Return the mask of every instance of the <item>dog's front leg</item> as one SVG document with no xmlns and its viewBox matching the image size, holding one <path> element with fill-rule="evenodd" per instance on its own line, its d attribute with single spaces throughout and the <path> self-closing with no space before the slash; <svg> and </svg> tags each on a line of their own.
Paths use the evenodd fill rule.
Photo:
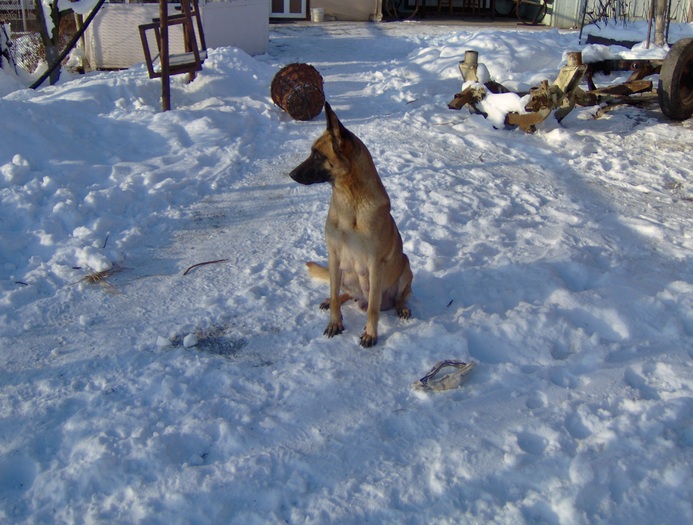
<svg viewBox="0 0 693 525">
<path fill-rule="evenodd" d="M 375 263 L 370 265 L 368 278 L 369 280 L 369 292 L 367 314 L 367 322 L 364 331 L 360 337 L 360 344 L 364 347 L 371 347 L 376 345 L 378 339 L 377 328 L 382 297 L 382 290 L 383 270 L 381 265 Z"/>
<path fill-rule="evenodd" d="M 340 293 L 342 277 L 342 272 L 340 268 L 340 263 L 336 254 L 331 251 L 328 254 L 328 262 L 330 281 L 330 296 L 329 300 L 330 320 L 323 334 L 330 338 L 343 332 L 343 326 L 341 310 L 341 306 L 342 302 L 340 298 Z"/>
</svg>

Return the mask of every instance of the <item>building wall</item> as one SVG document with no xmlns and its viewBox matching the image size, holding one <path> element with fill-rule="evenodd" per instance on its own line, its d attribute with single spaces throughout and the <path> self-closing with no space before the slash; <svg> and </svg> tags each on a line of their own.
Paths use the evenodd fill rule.
<svg viewBox="0 0 693 525">
<path fill-rule="evenodd" d="M 309 0 L 309 8 L 324 8 L 326 19 L 357 21 L 373 20 L 380 12 L 382 0 Z M 549 4 L 548 15 L 543 23 L 558 28 L 574 28 L 579 26 L 582 20 L 583 4 L 584 0 L 548 0 Z M 649 16 L 650 0 L 620 0 L 629 20 L 640 20 L 645 19 Z M 693 22 L 693 13 L 692 0 L 671 0 L 671 19 L 675 22 Z M 597 11 L 600 4 L 606 4 L 606 0 L 587 0 L 588 11 Z M 409 12 L 415 4 L 414 0 L 407 0 L 401 7 L 404 12 Z M 437 4 L 437 0 L 420 0 L 425 1 L 429 10 L 435 11 Z M 462 5 L 462 0 L 453 0 L 456 8 Z M 608 2 L 615 5 L 617 2 Z"/>
<path fill-rule="evenodd" d="M 311 8 L 324 8 L 326 19 L 332 19 L 350 21 L 366 21 L 371 20 L 376 13 L 376 8 L 379 12 L 380 4 L 379 0 L 310 0 L 309 4 Z"/>
<path fill-rule="evenodd" d="M 159 5 L 155 3 L 145 3 L 116 4 L 106 3 L 99 11 L 85 33 L 85 49 L 88 62 L 93 69 L 121 69 L 128 68 L 145 60 L 138 25 L 150 22 L 159 16 Z M 226 0 L 222 2 L 201 2 L 200 6 L 206 43 L 209 48 L 228 46 L 238 47 L 250 55 L 266 54 L 269 44 L 269 0 Z M 170 53 L 180 53 L 184 51 L 181 25 L 171 26 L 169 33 Z M 151 53 L 157 54 L 154 44 L 155 40 L 153 32 L 148 36 Z M 169 6 L 169 14 L 178 14 L 173 4 Z"/>
</svg>

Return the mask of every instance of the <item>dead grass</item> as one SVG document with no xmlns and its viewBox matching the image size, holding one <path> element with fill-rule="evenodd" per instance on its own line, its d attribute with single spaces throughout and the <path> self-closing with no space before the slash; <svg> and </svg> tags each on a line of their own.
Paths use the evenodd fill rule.
<svg viewBox="0 0 693 525">
<path fill-rule="evenodd" d="M 116 287 L 109 283 L 107 279 L 113 275 L 122 272 L 125 268 L 115 265 L 114 264 L 111 268 L 97 272 L 88 267 L 87 267 L 91 272 L 73 284 L 82 283 L 98 285 L 104 288 L 107 292 L 119 294 L 120 292 Z"/>
</svg>

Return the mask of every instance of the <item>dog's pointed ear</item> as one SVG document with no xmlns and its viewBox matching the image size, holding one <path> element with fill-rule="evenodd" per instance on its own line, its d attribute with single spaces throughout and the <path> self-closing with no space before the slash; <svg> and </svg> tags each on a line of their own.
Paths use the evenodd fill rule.
<svg viewBox="0 0 693 525">
<path fill-rule="evenodd" d="M 324 105 L 327 123 L 327 130 L 332 137 L 338 150 L 342 150 L 343 142 L 347 137 L 347 131 L 346 129 L 339 120 L 337 116 L 332 109 L 328 102 L 325 102 L 325 107 Z"/>
</svg>

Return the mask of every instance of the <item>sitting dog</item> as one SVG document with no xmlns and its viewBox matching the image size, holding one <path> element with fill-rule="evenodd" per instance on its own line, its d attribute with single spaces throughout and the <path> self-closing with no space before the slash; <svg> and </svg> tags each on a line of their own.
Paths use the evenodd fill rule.
<svg viewBox="0 0 693 525">
<path fill-rule="evenodd" d="M 325 229 L 328 257 L 328 268 L 311 262 L 307 266 L 311 276 L 330 281 L 330 296 L 320 307 L 330 311 L 330 320 L 324 332 L 330 338 L 344 331 L 340 305 L 351 298 L 367 311 L 367 321 L 359 343 L 365 347 L 375 346 L 378 338 L 377 328 L 380 310 L 395 308 L 399 318 L 408 319 L 412 314 L 406 303 L 412 292 L 411 287 L 413 276 L 407 256 L 403 252 L 401 237 L 391 213 L 390 201 L 368 150 L 361 140 L 343 126 L 329 105 L 325 103 L 327 129 L 313 144 L 310 156 L 290 173 L 292 179 L 302 184 L 329 183 L 333 188 Z"/>
</svg>

